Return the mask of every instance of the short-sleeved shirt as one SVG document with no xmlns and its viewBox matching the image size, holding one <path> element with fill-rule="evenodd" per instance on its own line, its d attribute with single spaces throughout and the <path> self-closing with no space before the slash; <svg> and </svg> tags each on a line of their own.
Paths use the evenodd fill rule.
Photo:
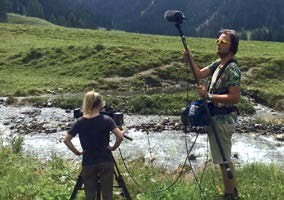
<svg viewBox="0 0 284 200">
<path fill-rule="evenodd" d="M 231 86 L 240 86 L 241 77 L 241 73 L 239 69 L 238 64 L 235 62 L 231 62 L 226 68 L 220 77 L 217 81 L 214 88 L 212 88 L 220 71 L 221 68 L 219 67 L 220 59 L 218 59 L 208 66 L 211 71 L 213 74 L 211 79 L 211 83 L 209 87 L 209 92 L 215 94 L 224 94 L 228 93 L 230 85 Z M 235 112 L 233 112 L 229 114 L 220 115 L 216 115 L 215 117 L 219 122 L 224 123 L 233 124 L 236 122 L 237 116 Z M 231 106 L 233 105 L 227 104 L 217 103 L 218 106 Z"/>
<path fill-rule="evenodd" d="M 210 86 L 209 87 L 209 91 L 214 94 L 223 94 L 228 93 L 229 87 L 232 86 L 240 86 L 241 74 L 237 63 L 236 62 L 232 62 L 227 66 L 225 70 L 220 77 L 215 85 L 215 88 L 212 88 L 214 83 L 221 69 L 218 64 L 220 61 L 221 60 L 217 60 L 212 63 L 212 64 L 208 66 L 212 73 L 213 73 Z"/>
<path fill-rule="evenodd" d="M 67 133 L 75 137 L 78 133 L 81 145 L 84 152 L 83 156 L 82 165 L 91 165 L 100 163 L 105 162 L 109 162 L 113 161 L 111 151 L 106 148 L 109 144 L 110 138 L 110 132 L 117 127 L 117 126 L 113 119 L 109 116 L 101 114 L 93 118 L 87 118 L 81 117 L 74 123 L 72 127 Z"/>
</svg>

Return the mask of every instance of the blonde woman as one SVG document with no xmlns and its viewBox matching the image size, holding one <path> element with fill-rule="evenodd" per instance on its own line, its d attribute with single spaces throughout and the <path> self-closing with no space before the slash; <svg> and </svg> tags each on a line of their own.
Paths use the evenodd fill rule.
<svg viewBox="0 0 284 200">
<path fill-rule="evenodd" d="M 82 172 L 85 194 L 85 200 L 95 199 L 97 187 L 98 177 L 99 177 L 101 185 L 101 190 L 104 200 L 112 200 L 113 186 L 114 164 L 111 152 L 118 148 L 123 139 L 123 134 L 111 117 L 100 114 L 100 110 L 105 106 L 105 102 L 100 94 L 93 91 L 88 91 L 85 95 L 83 102 L 83 116 L 78 119 L 64 137 L 64 143 L 73 153 L 79 156 L 83 155 L 82 164 Z M 83 150 L 79 150 L 73 145 L 72 140 L 78 133 L 81 146 Z M 114 133 L 116 137 L 115 142 L 113 146 L 109 146 L 110 136 L 110 132 Z"/>
</svg>

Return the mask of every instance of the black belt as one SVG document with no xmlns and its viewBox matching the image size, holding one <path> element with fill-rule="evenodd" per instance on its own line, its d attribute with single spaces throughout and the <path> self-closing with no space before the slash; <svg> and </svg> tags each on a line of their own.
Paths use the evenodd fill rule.
<svg viewBox="0 0 284 200">
<path fill-rule="evenodd" d="M 238 116 L 240 114 L 239 111 L 236 106 L 224 106 L 220 107 L 216 106 L 211 102 L 208 103 L 208 108 L 212 116 L 216 115 L 225 114 L 229 114 L 233 112 L 236 112 Z"/>
</svg>

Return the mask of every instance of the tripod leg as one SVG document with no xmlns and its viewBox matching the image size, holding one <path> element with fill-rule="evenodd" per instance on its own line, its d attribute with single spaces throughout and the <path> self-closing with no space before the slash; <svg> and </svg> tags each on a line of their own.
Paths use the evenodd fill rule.
<svg viewBox="0 0 284 200">
<path fill-rule="evenodd" d="M 115 168 L 114 171 L 115 178 L 117 182 L 119 187 L 122 188 L 123 192 L 124 195 L 127 200 L 131 200 L 131 198 L 125 183 L 121 174 L 117 165 L 116 161 L 115 161 L 113 157 L 114 165 Z"/>
<path fill-rule="evenodd" d="M 97 184 L 97 189 L 96 196 L 97 194 L 96 200 L 101 200 L 101 183 L 99 179 L 99 176 L 98 178 L 97 181 L 98 179 Z"/>
<path fill-rule="evenodd" d="M 69 200 L 75 200 L 76 196 L 78 192 L 78 190 L 81 190 L 82 189 L 83 181 L 82 176 L 82 172 L 81 172 L 77 179 L 77 181 L 75 185 L 72 193 Z"/>
</svg>

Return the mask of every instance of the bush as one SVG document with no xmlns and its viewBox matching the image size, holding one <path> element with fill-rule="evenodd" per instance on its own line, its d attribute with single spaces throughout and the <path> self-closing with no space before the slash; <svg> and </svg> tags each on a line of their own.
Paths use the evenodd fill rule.
<svg viewBox="0 0 284 200">
<path fill-rule="evenodd" d="M 14 95 L 18 97 L 22 96 L 26 96 L 27 95 L 26 92 L 19 89 L 15 91 Z"/>
<path fill-rule="evenodd" d="M 8 96 L 7 100 L 6 98 L 6 103 L 9 105 L 13 104 L 17 102 L 17 99 L 13 96 Z"/>
<path fill-rule="evenodd" d="M 24 137 L 22 136 L 16 136 L 9 138 L 9 143 L 13 153 L 20 153 L 22 149 L 22 145 L 24 141 Z"/>
<path fill-rule="evenodd" d="M 101 51 L 105 49 L 105 47 L 101 44 L 96 44 L 95 48 L 97 51 Z"/>
<path fill-rule="evenodd" d="M 256 110 L 255 112 L 255 109 L 248 99 L 242 96 L 241 97 L 240 102 L 241 103 L 237 104 L 238 111 L 239 110 L 241 115 L 248 114 L 255 114 Z"/>
<path fill-rule="evenodd" d="M 34 49 L 32 48 L 26 55 L 23 59 L 22 61 L 25 63 L 27 63 L 33 60 L 41 58 L 43 55 L 43 53 L 39 50 L 41 49 Z"/>
</svg>

